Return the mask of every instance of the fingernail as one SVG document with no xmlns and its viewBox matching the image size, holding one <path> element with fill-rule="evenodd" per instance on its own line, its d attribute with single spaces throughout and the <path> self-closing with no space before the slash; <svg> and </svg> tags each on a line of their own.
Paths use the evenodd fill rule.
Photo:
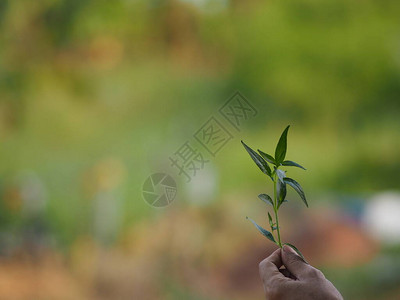
<svg viewBox="0 0 400 300">
<path fill-rule="evenodd" d="M 285 245 L 284 245 L 283 249 L 286 253 L 290 253 L 294 254 L 298 256 L 298 255 L 294 250 L 292 247 Z"/>
<path fill-rule="evenodd" d="M 283 250 L 288 254 L 294 254 L 300 258 L 304 263 L 309 264 L 306 260 L 297 253 L 292 247 L 285 245 L 284 244 Z"/>
</svg>

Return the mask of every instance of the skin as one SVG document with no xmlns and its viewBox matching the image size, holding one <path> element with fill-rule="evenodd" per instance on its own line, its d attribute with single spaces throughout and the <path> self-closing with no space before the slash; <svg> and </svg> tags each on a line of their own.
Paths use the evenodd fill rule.
<svg viewBox="0 0 400 300">
<path fill-rule="evenodd" d="M 313 267 L 307 263 L 290 247 L 285 245 L 282 249 L 278 249 L 260 263 L 259 268 L 261 278 L 263 282 L 266 299 L 271 300 L 330 300 L 344 300 L 339 292 L 330 281 L 327 280 L 321 271 Z"/>
</svg>

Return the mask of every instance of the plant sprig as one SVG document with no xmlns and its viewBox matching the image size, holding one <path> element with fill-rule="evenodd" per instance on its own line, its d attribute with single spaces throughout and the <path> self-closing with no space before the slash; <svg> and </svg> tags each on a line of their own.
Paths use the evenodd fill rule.
<svg viewBox="0 0 400 300">
<path fill-rule="evenodd" d="M 297 167 L 306 170 L 302 165 L 290 160 L 285 160 L 287 149 L 287 136 L 290 125 L 285 128 L 276 147 L 274 156 L 266 153 L 260 150 L 257 152 L 252 149 L 242 141 L 241 142 L 250 156 L 263 173 L 267 175 L 273 182 L 274 193 L 273 198 L 266 194 L 261 194 L 257 196 L 268 205 L 272 206 L 274 217 L 274 219 L 268 211 L 268 220 L 271 230 L 271 232 L 258 225 L 255 221 L 247 217 L 263 235 L 276 244 L 281 248 L 285 245 L 292 247 L 300 256 L 304 258 L 298 249 L 293 245 L 289 243 L 282 243 L 281 238 L 278 213 L 279 209 L 284 202 L 286 202 L 287 185 L 293 188 L 299 195 L 304 204 L 308 207 L 308 205 L 305 194 L 300 184 L 295 180 L 286 176 L 286 172 L 280 168 L 284 166 L 291 167 Z M 272 168 L 268 165 L 271 164 Z"/>
</svg>

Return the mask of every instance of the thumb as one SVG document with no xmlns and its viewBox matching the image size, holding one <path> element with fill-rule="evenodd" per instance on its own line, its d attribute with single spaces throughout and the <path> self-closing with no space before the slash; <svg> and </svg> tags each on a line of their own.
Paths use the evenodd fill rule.
<svg viewBox="0 0 400 300">
<path fill-rule="evenodd" d="M 283 250 L 281 255 L 283 264 L 289 271 L 292 274 L 299 279 L 300 279 L 304 278 L 307 272 L 312 267 L 301 258 L 290 246 L 284 245 Z"/>
</svg>

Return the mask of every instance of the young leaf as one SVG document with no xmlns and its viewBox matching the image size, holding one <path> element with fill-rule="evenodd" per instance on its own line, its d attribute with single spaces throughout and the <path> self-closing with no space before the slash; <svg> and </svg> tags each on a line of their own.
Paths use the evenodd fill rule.
<svg viewBox="0 0 400 300">
<path fill-rule="evenodd" d="M 274 226 L 272 219 L 272 218 L 269 212 L 268 211 L 268 216 L 270 227 L 273 228 L 273 224 Z"/>
<path fill-rule="evenodd" d="M 263 201 L 268 204 L 271 204 L 273 207 L 273 201 L 269 195 L 265 194 L 259 194 L 258 197 Z"/>
<path fill-rule="evenodd" d="M 286 172 L 282 170 L 278 169 L 275 169 L 278 177 L 281 182 L 285 182 L 283 181 L 286 176 Z"/>
<path fill-rule="evenodd" d="M 242 141 L 241 142 L 250 156 L 263 173 L 264 173 L 271 177 L 271 170 L 268 164 L 259 154 L 249 147 Z"/>
<path fill-rule="evenodd" d="M 284 177 L 284 182 L 288 184 L 298 193 L 305 204 L 308 208 L 308 204 L 303 190 L 301 186 L 298 182 L 293 179 L 286 177 L 285 179 Z"/>
<path fill-rule="evenodd" d="M 258 149 L 258 151 L 263 158 L 268 162 L 274 165 L 275 165 L 275 159 L 270 155 Z"/>
<path fill-rule="evenodd" d="M 260 226 L 253 220 L 250 218 L 246 217 L 246 219 L 249 219 L 260 232 L 262 234 L 270 240 L 275 243 L 276 243 L 276 242 L 271 232 L 270 232 L 266 230 Z"/>
<path fill-rule="evenodd" d="M 287 135 L 290 125 L 288 125 L 283 132 L 276 147 L 275 154 L 275 161 L 277 166 L 278 166 L 283 162 L 286 155 L 287 147 Z"/>
<path fill-rule="evenodd" d="M 294 249 L 299 256 L 306 262 L 307 262 L 302 254 L 298 249 L 298 248 L 293 245 L 289 243 L 285 243 L 282 245 L 286 245 L 289 246 Z"/>
<path fill-rule="evenodd" d="M 279 208 L 281 204 L 285 201 L 286 195 L 287 194 L 286 183 L 282 182 L 279 180 L 278 179 L 277 186 L 278 204 L 278 208 Z"/>
<path fill-rule="evenodd" d="M 300 165 L 295 162 L 287 160 L 285 162 L 284 160 L 281 164 L 284 166 L 291 166 L 298 167 L 304 170 L 306 170 L 306 168 L 304 168 L 304 167 Z"/>
</svg>

